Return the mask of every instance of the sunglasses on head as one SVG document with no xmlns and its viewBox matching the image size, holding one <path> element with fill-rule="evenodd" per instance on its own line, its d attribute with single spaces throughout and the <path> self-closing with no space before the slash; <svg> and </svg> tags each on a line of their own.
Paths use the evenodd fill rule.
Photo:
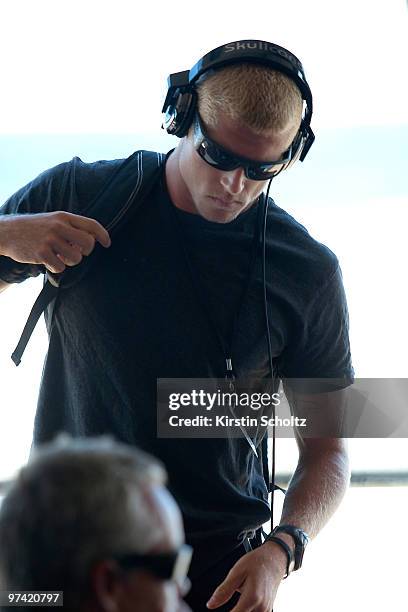
<svg viewBox="0 0 408 612">
<path fill-rule="evenodd" d="M 246 177 L 251 180 L 267 180 L 272 178 L 277 175 L 292 158 L 292 145 L 285 151 L 280 159 L 276 161 L 264 162 L 255 162 L 247 158 L 236 155 L 230 152 L 210 138 L 206 132 L 198 112 L 196 112 L 194 129 L 200 143 L 196 149 L 197 152 L 204 161 L 215 168 L 224 171 L 231 171 L 240 167 L 244 169 Z"/>
<path fill-rule="evenodd" d="M 147 571 L 162 580 L 172 580 L 181 586 L 185 583 L 189 569 L 193 550 L 191 546 L 184 544 L 177 550 L 173 552 L 162 554 L 142 554 L 144 555 L 130 553 L 119 556 L 115 556 L 114 558 L 123 570 L 141 569 Z"/>
</svg>

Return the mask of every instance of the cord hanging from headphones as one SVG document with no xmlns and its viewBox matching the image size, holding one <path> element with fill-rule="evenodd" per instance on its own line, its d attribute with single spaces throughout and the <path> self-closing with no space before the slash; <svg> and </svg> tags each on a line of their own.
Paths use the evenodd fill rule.
<svg viewBox="0 0 408 612">
<path fill-rule="evenodd" d="M 265 197 L 265 201 L 263 215 L 262 248 L 262 267 L 263 289 L 263 295 L 264 311 L 266 335 L 268 350 L 268 361 L 272 392 L 274 391 L 274 372 L 272 354 L 272 347 L 270 329 L 267 296 L 266 267 L 266 246 L 267 222 L 269 199 L 269 193 L 273 178 L 273 176 L 269 181 Z M 271 532 L 274 527 L 274 514 L 275 472 L 276 438 L 275 425 L 272 426 L 272 450 L 271 473 L 269 477 L 269 481 L 271 497 L 271 502 L 270 506 L 271 512 Z M 273 403 L 272 410 L 273 423 L 275 423 L 276 409 Z M 266 472 L 269 474 L 269 467 L 267 466 Z"/>
</svg>

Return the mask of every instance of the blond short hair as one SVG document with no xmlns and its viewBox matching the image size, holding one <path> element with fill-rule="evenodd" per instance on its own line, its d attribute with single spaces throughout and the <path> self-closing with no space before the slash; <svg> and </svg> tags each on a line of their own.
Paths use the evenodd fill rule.
<svg viewBox="0 0 408 612">
<path fill-rule="evenodd" d="M 242 63 L 223 68 L 204 78 L 197 84 L 198 100 L 198 109 L 203 120 L 208 126 L 216 127 L 219 113 L 224 112 L 231 118 L 241 122 L 257 133 L 272 130 L 280 131 L 296 123 L 300 124 L 303 106 L 303 100 L 299 89 L 291 79 L 281 72 L 256 64 Z"/>
</svg>

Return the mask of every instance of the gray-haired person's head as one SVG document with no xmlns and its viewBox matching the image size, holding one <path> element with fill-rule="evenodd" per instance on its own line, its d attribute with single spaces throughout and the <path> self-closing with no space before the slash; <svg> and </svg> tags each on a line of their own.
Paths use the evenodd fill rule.
<svg viewBox="0 0 408 612">
<path fill-rule="evenodd" d="M 0 508 L 0 590 L 64 590 L 64 609 L 78 609 L 87 591 L 89 570 L 95 560 L 128 552 L 143 553 L 152 550 L 163 536 L 143 490 L 154 484 L 165 484 L 166 474 L 162 465 L 145 453 L 115 442 L 108 438 L 78 439 L 60 438 L 55 442 L 42 446 L 32 457 L 28 465 L 22 468 L 7 493 Z"/>
</svg>

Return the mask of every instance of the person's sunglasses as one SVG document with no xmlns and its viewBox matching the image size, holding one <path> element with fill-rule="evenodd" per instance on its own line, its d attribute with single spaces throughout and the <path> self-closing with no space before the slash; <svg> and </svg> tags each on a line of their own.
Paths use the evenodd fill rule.
<svg viewBox="0 0 408 612">
<path fill-rule="evenodd" d="M 163 580 L 172 580 L 182 587 L 185 584 L 191 561 L 193 550 L 191 546 L 184 544 L 177 550 L 173 552 L 162 554 L 142 554 L 144 555 L 129 553 L 113 557 L 123 570 L 141 569 L 147 571 L 156 577 Z"/>
<path fill-rule="evenodd" d="M 292 145 L 285 151 L 280 159 L 276 161 L 264 162 L 255 162 L 244 157 L 238 156 L 230 152 L 210 138 L 206 132 L 198 112 L 195 117 L 194 129 L 200 143 L 196 149 L 197 152 L 204 161 L 215 168 L 224 171 L 231 171 L 240 167 L 244 169 L 246 177 L 251 180 L 267 180 L 272 178 L 277 175 L 292 158 Z"/>
</svg>

